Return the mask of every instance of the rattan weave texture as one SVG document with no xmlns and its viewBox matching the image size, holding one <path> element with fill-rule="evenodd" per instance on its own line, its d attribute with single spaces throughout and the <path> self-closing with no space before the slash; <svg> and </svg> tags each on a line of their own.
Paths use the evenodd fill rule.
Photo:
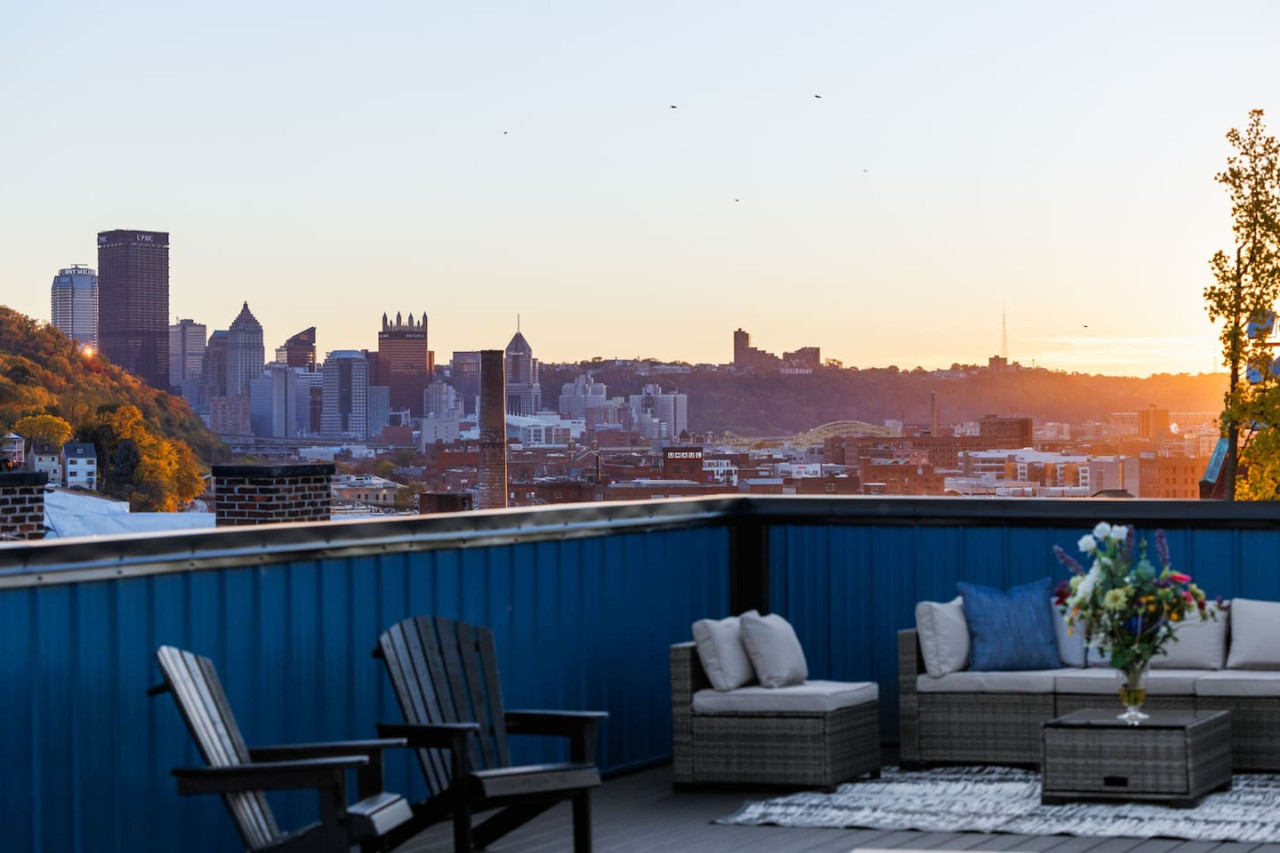
<svg viewBox="0 0 1280 853">
<path fill-rule="evenodd" d="M 1188 806 L 1207 793 L 1231 783 L 1230 737 L 1231 721 L 1228 713 L 1181 711 L 1164 715 L 1163 725 L 1128 726 L 1120 723 L 1108 712 L 1086 710 L 1048 722 L 1043 728 L 1044 742 L 1042 801 L 1048 803 L 1077 799 L 1162 800 Z M 1095 725 L 1077 725 L 1070 721 L 1091 719 Z"/>
<path fill-rule="evenodd" d="M 918 693 L 917 677 L 925 672 L 915 629 L 903 629 L 898 634 L 898 665 L 900 756 L 903 767 L 939 764 L 973 763 L 1037 766 L 1040 760 L 1041 726 L 1050 719 L 1087 708 L 1105 707 L 1107 696 L 1059 693 L 1039 695 L 1028 694 Z M 1211 697 L 1150 695 L 1145 706 L 1158 710 L 1228 710 L 1231 718 L 1230 751 L 1233 770 L 1280 772 L 1280 697 Z M 1122 710 L 1116 697 L 1116 713 Z"/>
<path fill-rule="evenodd" d="M 824 713 L 772 713 L 695 715 L 692 710 L 693 693 L 711 686 L 703 673 L 693 642 L 671 646 L 673 741 L 673 781 L 679 785 L 734 784 L 831 787 L 865 773 L 879 774 L 881 763 L 878 701 Z"/>
</svg>

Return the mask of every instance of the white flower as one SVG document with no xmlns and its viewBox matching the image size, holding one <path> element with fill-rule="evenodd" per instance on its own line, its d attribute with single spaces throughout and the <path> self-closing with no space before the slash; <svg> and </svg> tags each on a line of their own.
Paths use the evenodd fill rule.
<svg viewBox="0 0 1280 853">
<path fill-rule="evenodd" d="M 1084 553 L 1094 553 L 1097 548 L 1097 542 L 1092 534 L 1086 534 L 1079 540 L 1078 545 L 1079 550 Z"/>
<path fill-rule="evenodd" d="M 1095 527 L 1092 534 L 1095 539 L 1100 540 L 1106 540 L 1109 536 L 1111 534 L 1112 528 L 1110 524 L 1106 522 L 1099 522 Z"/>
<path fill-rule="evenodd" d="M 1091 598 L 1093 590 L 1097 582 L 1100 573 L 1096 563 L 1083 578 L 1076 589 L 1073 599 L 1077 602 L 1086 602 Z"/>
<path fill-rule="evenodd" d="M 1118 542 L 1122 542 L 1127 538 L 1128 532 L 1128 528 L 1122 525 L 1118 525 L 1111 528 L 1109 535 L 1109 538 L 1113 541 Z"/>
</svg>

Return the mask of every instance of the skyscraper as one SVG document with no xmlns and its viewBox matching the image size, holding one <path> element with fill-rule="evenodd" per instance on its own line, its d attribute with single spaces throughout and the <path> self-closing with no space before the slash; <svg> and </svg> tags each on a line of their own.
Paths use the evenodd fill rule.
<svg viewBox="0 0 1280 853">
<path fill-rule="evenodd" d="M 277 353 L 277 360 L 281 361 L 291 368 L 300 368 L 308 372 L 316 372 L 316 327 L 310 327 L 289 338 Z M 282 349 L 284 358 L 279 357 Z"/>
<path fill-rule="evenodd" d="M 132 230 L 113 230 L 98 233 L 99 307 L 99 348 L 104 356 L 154 387 L 164 389 L 168 388 L 169 252 L 169 233 Z"/>
<path fill-rule="evenodd" d="M 298 434 L 299 416 L 299 406 L 310 402 L 302 399 L 299 393 L 299 372 L 279 362 L 267 366 L 262 376 L 250 382 L 250 405 L 251 427 L 254 435 L 261 437 L 292 438 Z"/>
<path fill-rule="evenodd" d="M 541 408 L 541 387 L 538 380 L 538 360 L 534 358 L 531 347 L 518 330 L 509 343 L 505 351 L 505 390 L 508 414 L 526 416 L 535 415 Z"/>
<path fill-rule="evenodd" d="M 206 390 L 205 395 L 208 399 L 227 396 L 227 346 L 229 333 L 225 330 L 216 330 L 209 335 L 202 363 L 202 380 Z"/>
<path fill-rule="evenodd" d="M 351 350 L 329 352 L 321 369 L 323 380 L 323 405 L 321 417 L 321 434 L 337 438 L 345 437 L 365 439 L 368 427 L 368 365 L 363 353 Z"/>
<path fill-rule="evenodd" d="M 78 264 L 60 270 L 54 278 L 51 289 L 52 324 L 70 338 L 78 342 L 82 347 L 86 346 L 96 349 L 98 345 L 99 303 L 99 288 L 98 277 L 93 269 Z"/>
<path fill-rule="evenodd" d="M 169 385 L 180 388 L 185 380 L 200 380 L 207 339 L 207 326 L 190 319 L 180 319 L 178 323 L 169 326 Z"/>
<path fill-rule="evenodd" d="M 262 376 L 265 359 L 262 327 L 250 311 L 246 300 L 241 311 L 229 328 L 227 342 L 227 364 L 226 397 L 248 396 L 251 382 Z"/>
<path fill-rule="evenodd" d="M 398 312 L 392 324 L 384 312 L 382 319 L 382 328 L 378 335 L 377 384 L 390 388 L 390 404 L 393 409 L 409 408 L 414 415 L 420 415 L 424 391 L 433 378 L 434 368 L 434 354 L 428 347 L 428 327 L 427 316 L 424 312 L 420 323 L 416 323 L 411 314 L 406 323 Z"/>
<path fill-rule="evenodd" d="M 481 362 L 480 351 L 454 351 L 452 355 L 449 383 L 462 399 L 465 414 L 476 414 L 478 409 L 477 403 L 480 392 L 480 366 Z"/>
</svg>

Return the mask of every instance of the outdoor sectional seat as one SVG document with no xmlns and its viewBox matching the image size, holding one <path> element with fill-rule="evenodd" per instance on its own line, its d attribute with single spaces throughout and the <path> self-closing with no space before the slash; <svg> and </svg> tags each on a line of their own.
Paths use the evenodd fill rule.
<svg viewBox="0 0 1280 853">
<path fill-rule="evenodd" d="M 878 778 L 881 765 L 879 725 L 879 688 L 875 682 L 835 682 L 801 678 L 799 682 L 776 687 L 750 683 L 728 689 L 716 689 L 701 660 L 696 642 L 687 642 L 670 647 L 673 733 L 673 783 L 678 787 L 726 784 L 830 788 L 866 772 Z M 758 679 L 745 674 L 727 683 Z M 727 686 L 717 671 L 716 678 L 722 688 Z M 737 617 L 714 624 L 723 626 Z"/>
<path fill-rule="evenodd" d="M 1089 667 L 1077 665 L 1062 632 L 1058 636 L 1063 664 L 1059 669 L 989 672 L 962 669 L 930 675 L 923 647 L 936 638 L 922 640 L 919 628 L 899 631 L 900 760 L 904 767 L 951 763 L 1037 765 L 1041 755 L 1042 722 L 1086 707 L 1120 710 L 1116 672 L 1102 661 L 1091 661 Z M 1184 625 L 1167 658 L 1152 661 L 1145 709 L 1229 710 L 1231 714 L 1233 770 L 1280 772 L 1280 603 L 1237 599 L 1216 621 Z M 928 634 L 936 626 L 917 622 Z"/>
</svg>

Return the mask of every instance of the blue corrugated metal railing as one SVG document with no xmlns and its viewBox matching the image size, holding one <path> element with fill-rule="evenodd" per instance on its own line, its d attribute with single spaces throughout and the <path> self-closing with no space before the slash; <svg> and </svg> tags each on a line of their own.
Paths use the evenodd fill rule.
<svg viewBox="0 0 1280 853">
<path fill-rule="evenodd" d="M 916 600 L 951 598 L 956 579 L 1004 586 L 1046 575 L 1066 576 L 1049 552 L 1054 543 L 1069 549 L 1099 519 L 1168 529 L 1174 560 L 1212 594 L 1280 600 L 1280 516 L 1274 507 L 1191 502 L 744 498 L 480 513 L 350 524 L 278 526 L 156 537 L 0 546 L 0 796 L 2 850 L 117 851 L 224 851 L 237 845 L 230 822 L 216 797 L 178 798 L 168 769 L 199 762 L 170 698 L 144 695 L 159 678 L 151 659 L 158 644 L 173 643 L 214 658 L 248 741 L 261 744 L 369 736 L 375 722 L 399 718 L 379 663 L 369 655 L 381 630 L 409 614 L 438 613 L 490 626 L 496 635 L 507 705 L 608 710 L 600 758 L 605 770 L 618 771 L 666 759 L 670 753 L 667 645 L 688 638 L 690 621 L 754 603 L 782 613 L 795 624 L 815 676 L 879 681 L 886 740 L 896 739 L 895 632 L 911 623 Z M 388 765 L 388 788 L 417 796 L 425 792 L 406 754 Z M 314 808 L 308 797 L 279 798 L 284 822 L 303 822 Z M 525 745 L 517 757 L 529 761 L 557 757 L 553 746 Z"/>
<path fill-rule="evenodd" d="M 897 741 L 896 632 L 914 625 L 914 605 L 921 600 L 946 601 L 955 597 L 957 580 L 1005 588 L 1046 576 L 1059 580 L 1071 576 L 1051 553 L 1055 543 L 1087 565 L 1077 550 L 1078 539 L 1100 520 L 1134 524 L 1154 551 L 1154 531 L 1165 528 L 1174 565 L 1190 574 L 1210 596 L 1280 600 L 1280 506 L 1168 501 L 959 501 L 941 498 L 939 503 L 917 500 L 900 503 L 898 513 L 870 507 L 831 516 L 832 501 L 813 501 L 806 516 L 777 503 L 759 510 L 770 531 L 770 606 L 796 625 L 812 674 L 842 680 L 876 680 L 881 686 L 882 736 Z"/>
<path fill-rule="evenodd" d="M 500 518 L 544 519 L 517 542 L 505 533 L 471 543 L 433 541 L 429 549 L 383 541 L 372 554 L 300 557 L 272 563 L 269 550 L 226 567 L 163 563 L 161 540 L 134 543 L 158 573 L 115 577 L 111 567 L 97 567 L 106 577 L 71 583 L 54 582 L 77 567 L 55 558 L 75 544 L 30 546 L 25 557 L 43 566 L 44 582 L 18 586 L 27 576 L 8 575 L 0 591 L 0 812 L 0 849 L 7 851 L 218 851 L 236 849 L 237 839 L 222 804 L 214 797 L 179 798 L 168 770 L 200 762 L 170 697 L 146 697 L 146 688 L 160 680 L 152 655 L 161 643 L 189 648 L 214 659 L 246 739 L 252 745 L 373 736 L 374 723 L 400 719 L 381 664 L 370 655 L 382 630 L 406 616 L 434 613 L 483 624 L 495 631 L 506 706 L 514 708 L 604 709 L 611 715 L 602 732 L 600 764 L 614 771 L 664 760 L 670 753 L 667 647 L 687 637 L 691 620 L 728 609 L 727 531 L 716 515 L 653 517 L 644 530 L 609 512 L 582 510 L 575 513 L 493 514 Z M 424 797 L 420 772 L 405 751 L 389 758 L 387 789 Z M 314 796 L 272 796 L 283 824 L 302 825 L 315 815 Z M 556 744 L 512 743 L 521 761 L 566 759 Z M 236 543 L 273 533 L 202 534 L 229 554 Z M 345 524 L 315 526 L 313 534 L 369 536 Z M 394 540 L 397 523 L 381 521 L 383 539 Z M 101 555 L 131 546 L 117 542 L 95 552 Z M 421 532 L 434 526 L 417 519 L 407 526 Z M 305 532 L 296 528 L 278 534 L 296 539 Z M 0 548 L 0 563 L 17 551 Z"/>
</svg>

